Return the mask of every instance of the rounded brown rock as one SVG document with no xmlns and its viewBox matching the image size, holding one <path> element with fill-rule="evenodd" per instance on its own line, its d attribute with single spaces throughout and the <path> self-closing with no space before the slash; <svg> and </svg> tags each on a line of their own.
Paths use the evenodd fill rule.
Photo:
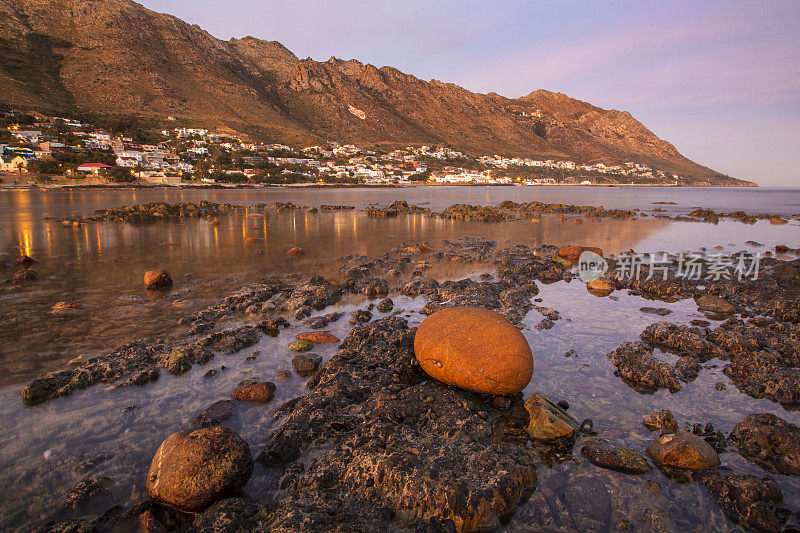
<svg viewBox="0 0 800 533">
<path fill-rule="evenodd" d="M 215 501 L 234 494 L 243 488 L 252 475 L 254 464 L 247 442 L 233 430 L 219 426 L 213 426 L 189 432 L 183 431 L 172 434 L 163 441 L 152 460 L 146 482 L 147 493 L 154 500 L 190 512 L 203 510 Z"/>
<path fill-rule="evenodd" d="M 147 288 L 160 288 L 172 285 L 173 279 L 170 273 L 162 268 L 157 270 L 151 270 L 144 273 L 144 283 Z"/>
<path fill-rule="evenodd" d="M 698 470 L 702 470 L 716 467 L 720 465 L 720 460 L 717 453 L 705 440 L 698 436 L 684 431 L 671 434 L 663 435 L 647 448 L 647 453 L 657 462 L 662 465 L 675 468 Z"/>
<path fill-rule="evenodd" d="M 533 370 L 533 359 L 531 350 L 525 338 L 513 324 L 496 312 L 480 308 L 468 307 L 454 307 L 440 310 L 425 319 L 416 332 L 414 347 L 416 357 L 422 369 L 435 379 L 470 391 L 500 395 L 513 394 L 523 390 L 530 381 Z"/>
</svg>

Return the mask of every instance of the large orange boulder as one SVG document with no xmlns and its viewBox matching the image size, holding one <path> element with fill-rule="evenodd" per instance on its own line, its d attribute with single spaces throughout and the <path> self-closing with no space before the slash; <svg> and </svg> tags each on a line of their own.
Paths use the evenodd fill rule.
<svg viewBox="0 0 800 533">
<path fill-rule="evenodd" d="M 254 464 L 248 444 L 235 431 L 219 426 L 213 426 L 189 432 L 183 431 L 172 434 L 164 440 L 153 458 L 146 482 L 146 489 L 152 499 L 185 511 L 193 512 L 202 510 L 218 500 L 233 495 L 243 488 L 252 475 Z"/>
<path fill-rule="evenodd" d="M 525 338 L 515 326 L 500 314 L 486 309 L 469 307 L 454 307 L 440 310 L 423 321 L 416 333 L 414 344 L 415 355 L 422 369 L 435 379 L 470 391 L 500 395 L 513 394 L 523 390 L 532 377 L 533 367 L 532 352 Z"/>
</svg>

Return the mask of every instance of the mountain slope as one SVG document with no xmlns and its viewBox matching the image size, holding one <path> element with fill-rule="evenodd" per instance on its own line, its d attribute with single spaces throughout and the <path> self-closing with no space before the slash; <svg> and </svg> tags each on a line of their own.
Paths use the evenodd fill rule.
<svg viewBox="0 0 800 533">
<path fill-rule="evenodd" d="M 362 145 L 444 144 L 475 154 L 568 157 L 579 161 L 640 162 L 709 184 L 737 184 L 741 183 L 691 162 L 625 112 L 604 110 L 561 94 L 540 90 L 518 99 L 474 93 L 453 84 L 422 80 L 394 69 L 332 58 L 325 62 L 301 60 L 280 44 L 249 38 L 222 41 L 195 26 L 168 15 L 158 14 L 128 0 L 0 0 L 0 91 L 5 104 L 49 112 L 81 111 L 100 114 L 139 115 L 163 119 L 171 115 L 196 124 L 210 126 L 224 125 L 292 144 L 337 140 Z"/>
</svg>

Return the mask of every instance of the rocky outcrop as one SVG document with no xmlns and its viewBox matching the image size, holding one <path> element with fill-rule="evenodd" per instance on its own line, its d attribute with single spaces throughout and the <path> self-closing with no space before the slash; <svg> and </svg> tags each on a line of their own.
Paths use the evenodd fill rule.
<svg viewBox="0 0 800 533">
<path fill-rule="evenodd" d="M 752 414 L 736 425 L 729 438 L 737 444 L 739 453 L 744 457 L 769 471 L 786 475 L 800 475 L 800 428 L 773 414 Z"/>
<path fill-rule="evenodd" d="M 617 367 L 617 373 L 628 385 L 639 392 L 652 393 L 659 389 L 669 389 L 671 393 L 681 390 L 678 373 L 674 367 L 654 357 L 651 349 L 647 344 L 626 342 L 614 351 L 607 355 L 613 365 Z"/>
<path fill-rule="evenodd" d="M 519 395 L 514 397 L 508 410 L 500 411 L 476 394 L 453 389 L 426 378 L 416 365 L 412 346 L 414 333 L 400 317 L 389 317 L 354 329 L 342 344 L 340 350 L 312 381 L 313 392 L 279 409 L 279 415 L 287 418 L 271 438 L 258 459 L 269 469 L 285 472 L 280 482 L 288 495 L 276 504 L 268 519 L 291 529 L 291 524 L 328 524 L 328 509 L 360 509 L 351 519 L 371 530 L 383 530 L 394 520 L 410 528 L 419 523 L 451 521 L 457 531 L 497 526 L 500 515 L 514 506 L 521 493 L 535 482 L 537 460 L 532 452 L 516 443 L 528 420 Z"/>
</svg>

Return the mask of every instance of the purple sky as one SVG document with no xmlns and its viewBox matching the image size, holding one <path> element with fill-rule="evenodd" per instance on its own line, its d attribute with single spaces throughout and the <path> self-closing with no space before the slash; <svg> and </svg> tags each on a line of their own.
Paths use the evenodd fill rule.
<svg viewBox="0 0 800 533">
<path fill-rule="evenodd" d="M 687 157 L 717 170 L 767 186 L 800 186 L 800 7 L 794 0 L 746 1 L 576 1 L 572 0 L 536 1 L 409 0 L 398 1 L 356 0 L 283 0 L 143 0 L 143 5 L 197 24 L 219 38 L 251 36 L 281 42 L 300 57 L 357 59 L 380 66 L 390 65 L 422 78 L 452 82 L 478 92 L 492 91 L 514 98 L 540 88 L 558 91 L 605 108 L 628 110 L 659 136 L 671 142 Z"/>
</svg>

